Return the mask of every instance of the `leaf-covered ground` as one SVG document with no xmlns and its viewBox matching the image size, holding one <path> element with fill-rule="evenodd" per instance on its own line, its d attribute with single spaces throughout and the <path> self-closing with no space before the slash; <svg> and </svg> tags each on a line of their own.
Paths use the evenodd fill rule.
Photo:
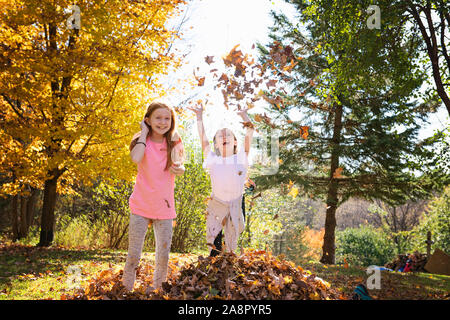
<svg viewBox="0 0 450 320">
<path fill-rule="evenodd" d="M 270 299 L 307 300 L 317 300 L 346 299 L 343 295 L 332 288 L 330 284 L 291 262 L 276 257 L 265 251 L 247 250 L 239 255 L 227 253 L 213 258 L 200 256 L 195 262 L 186 265 L 174 273 L 172 268 L 167 282 L 158 290 L 148 290 L 148 284 L 152 282 L 153 266 L 147 263 L 142 263 L 138 270 L 137 275 L 139 282 L 132 293 L 127 293 L 120 282 L 122 270 L 118 271 L 113 269 L 104 270 L 96 277 L 92 279 L 86 287 L 77 291 L 73 296 L 63 295 L 63 299 L 181 299 L 185 300 L 198 299 L 256 300 Z"/>
<path fill-rule="evenodd" d="M 124 293 L 119 281 L 126 256 L 125 251 L 75 249 L 58 247 L 42 248 L 0 242 L 0 300 L 21 299 L 114 299 L 118 298 L 141 299 L 193 299 L 197 298 L 210 299 L 214 298 L 251 299 L 349 299 L 357 283 L 366 282 L 368 275 L 363 267 L 326 266 L 315 262 L 303 262 L 300 267 L 279 257 L 273 257 L 269 253 L 247 250 L 241 255 L 234 256 L 226 255 L 213 259 L 204 258 L 196 254 L 170 254 L 168 282 L 163 290 L 145 292 L 152 280 L 154 253 L 143 253 L 134 292 L 124 296 L 119 296 Z M 450 299 L 450 277 L 423 273 L 393 273 L 383 271 L 381 275 L 381 289 L 368 291 L 375 299 Z M 315 277 L 323 278 L 323 282 Z"/>
</svg>

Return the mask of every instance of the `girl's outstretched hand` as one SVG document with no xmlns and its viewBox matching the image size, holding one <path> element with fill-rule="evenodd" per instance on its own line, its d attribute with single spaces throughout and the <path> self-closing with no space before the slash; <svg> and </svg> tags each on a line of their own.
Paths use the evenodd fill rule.
<svg viewBox="0 0 450 320">
<path fill-rule="evenodd" d="M 187 108 L 195 113 L 197 118 L 197 127 L 199 135 L 201 141 L 202 149 L 205 152 L 209 152 L 209 143 L 207 138 L 206 138 L 203 120 L 203 113 L 204 107 L 203 103 L 200 102 L 202 101 L 197 101 L 196 105 L 192 107 L 187 106 Z"/>
<path fill-rule="evenodd" d="M 239 110 L 238 109 L 237 114 L 242 117 L 244 121 L 250 121 L 250 119 L 247 112 L 248 111 L 247 107 L 246 109 Z"/>
<path fill-rule="evenodd" d="M 238 110 L 237 114 L 243 118 L 245 117 L 248 118 L 248 112 L 247 114 L 248 109 L 241 109 L 243 110 Z"/>
<path fill-rule="evenodd" d="M 204 108 L 202 104 L 201 104 L 194 107 L 187 107 L 187 108 L 195 113 L 197 117 L 201 117 L 203 113 Z"/>
</svg>

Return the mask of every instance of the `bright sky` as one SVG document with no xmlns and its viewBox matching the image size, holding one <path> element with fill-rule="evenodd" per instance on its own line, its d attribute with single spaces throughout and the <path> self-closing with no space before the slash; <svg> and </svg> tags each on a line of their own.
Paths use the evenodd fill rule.
<svg viewBox="0 0 450 320">
<path fill-rule="evenodd" d="M 243 138 L 244 132 L 240 123 L 241 119 L 233 110 L 227 110 L 223 104 L 223 97 L 220 90 L 214 90 L 209 71 L 213 67 L 220 70 L 224 67 L 220 58 L 227 54 L 235 45 L 240 44 L 239 48 L 245 53 L 257 53 L 250 48 L 257 42 L 266 43 L 268 39 L 268 28 L 272 22 L 269 12 L 275 8 L 288 8 L 284 1 L 278 0 L 194 0 L 188 9 L 187 18 L 184 29 L 184 40 L 177 43 L 177 48 L 183 53 L 189 52 L 187 59 L 187 64 L 176 73 L 176 78 L 183 78 L 192 77 L 194 69 L 201 68 L 195 74 L 208 76 L 203 87 L 195 88 L 169 98 L 171 103 L 175 105 L 192 95 L 198 93 L 194 100 L 201 99 L 210 101 L 205 110 L 204 118 L 206 134 L 210 140 L 218 129 L 225 127 L 231 128 L 237 136 Z M 207 56 L 215 56 L 214 61 L 219 63 L 208 66 L 203 59 Z M 258 106 L 254 110 L 260 110 Z M 255 113 L 252 109 L 249 113 Z"/>
<path fill-rule="evenodd" d="M 208 75 L 210 69 L 214 66 L 221 70 L 221 57 L 228 53 L 235 45 L 240 44 L 240 49 L 245 53 L 252 53 L 256 55 L 256 51 L 250 49 L 255 42 L 268 43 L 268 29 L 273 22 L 269 14 L 271 10 L 282 11 L 291 18 L 296 13 L 282 0 L 193 0 L 187 12 L 187 20 L 184 26 L 184 39 L 175 46 L 183 53 L 189 53 L 186 60 L 187 62 L 173 77 L 177 79 L 185 79 L 192 76 L 194 68 L 201 67 L 197 75 Z M 198 94 L 194 99 L 206 99 L 210 101 L 205 110 L 205 129 L 209 140 L 219 128 L 228 127 L 232 129 L 238 137 L 243 137 L 243 130 L 240 124 L 241 119 L 232 111 L 228 111 L 223 105 L 223 98 L 219 89 L 214 90 L 211 80 L 207 78 L 204 86 L 182 92 L 178 95 L 173 95 L 168 98 L 171 105 L 176 105 L 193 94 Z M 424 126 L 421 132 L 421 138 L 431 135 L 434 130 L 445 127 L 449 120 L 446 109 L 442 107 L 438 113 L 431 115 L 429 125 Z M 206 55 L 215 57 L 214 61 L 220 61 L 215 65 L 208 66 L 204 60 Z M 248 113 L 260 113 L 262 105 L 258 105 Z M 194 131 L 192 134 L 197 135 Z"/>
</svg>

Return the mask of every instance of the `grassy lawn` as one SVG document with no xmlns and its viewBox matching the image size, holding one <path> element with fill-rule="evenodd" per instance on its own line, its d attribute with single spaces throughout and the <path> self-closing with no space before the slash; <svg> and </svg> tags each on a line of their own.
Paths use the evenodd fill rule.
<svg viewBox="0 0 450 320">
<path fill-rule="evenodd" d="M 0 244 L 0 300 L 59 299 L 62 293 L 73 293 L 75 285 L 73 279 L 77 278 L 81 279 L 76 285 L 85 286 L 89 280 L 104 270 L 112 268 L 123 269 L 126 257 L 126 251 L 100 249 L 94 250 L 56 247 L 44 248 L 39 248 L 32 246 L 9 244 Z M 181 266 L 185 263 L 196 259 L 198 255 L 190 254 L 182 254 L 170 253 L 171 265 Z M 154 253 L 144 252 L 141 259 L 150 263 L 154 263 Z"/>
<path fill-rule="evenodd" d="M 112 268 L 123 269 L 127 252 L 116 250 L 94 250 L 56 247 L 45 248 L 7 243 L 0 243 L 0 300 L 7 300 L 18 299 L 22 300 L 35 299 L 60 299 L 61 294 L 73 292 L 71 279 L 78 276 L 78 285 L 84 286 L 89 280 L 104 270 Z M 377 299 L 450 299 L 450 277 L 423 273 L 405 274 L 387 272 L 383 271 L 381 275 L 381 290 L 370 290 L 370 294 Z M 300 264 L 303 269 L 309 270 L 330 283 L 333 287 L 337 288 L 346 296 L 351 296 L 353 290 L 358 283 L 365 282 L 368 276 L 364 268 L 359 267 L 325 266 L 317 262 L 308 261 Z M 184 254 L 170 253 L 170 265 L 172 269 L 180 268 L 185 264 L 197 260 L 198 254 Z M 144 252 L 141 258 L 150 263 L 154 260 L 154 253 Z M 203 251 L 202 256 L 207 254 Z"/>
<path fill-rule="evenodd" d="M 14 245 L 0 247 L 0 299 L 58 299 L 62 293 L 72 291 L 67 289 L 70 285 L 70 281 L 77 273 L 80 269 L 81 278 L 86 278 L 104 269 L 117 265 L 125 261 L 126 253 L 118 251 L 98 250 L 88 250 L 70 249 L 54 247 L 48 248 L 37 248 L 32 246 Z M 82 285 L 86 282 L 82 280 Z"/>
</svg>

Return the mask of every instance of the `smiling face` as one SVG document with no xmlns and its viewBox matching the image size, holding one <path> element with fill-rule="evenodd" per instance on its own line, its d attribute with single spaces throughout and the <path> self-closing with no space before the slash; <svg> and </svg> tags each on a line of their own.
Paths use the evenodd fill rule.
<svg viewBox="0 0 450 320">
<path fill-rule="evenodd" d="M 225 128 L 218 130 L 215 136 L 214 137 L 214 145 L 216 151 L 217 149 L 219 153 L 222 157 L 226 157 L 236 153 L 237 141 L 232 131 L 226 128 Z"/>
<path fill-rule="evenodd" d="M 155 110 L 154 110 L 150 116 L 146 118 L 147 125 L 148 123 L 152 129 L 152 134 L 154 133 L 158 135 L 163 135 L 168 132 L 171 128 L 171 121 L 172 123 L 171 113 L 168 109 L 164 108 L 159 108 Z"/>
</svg>

